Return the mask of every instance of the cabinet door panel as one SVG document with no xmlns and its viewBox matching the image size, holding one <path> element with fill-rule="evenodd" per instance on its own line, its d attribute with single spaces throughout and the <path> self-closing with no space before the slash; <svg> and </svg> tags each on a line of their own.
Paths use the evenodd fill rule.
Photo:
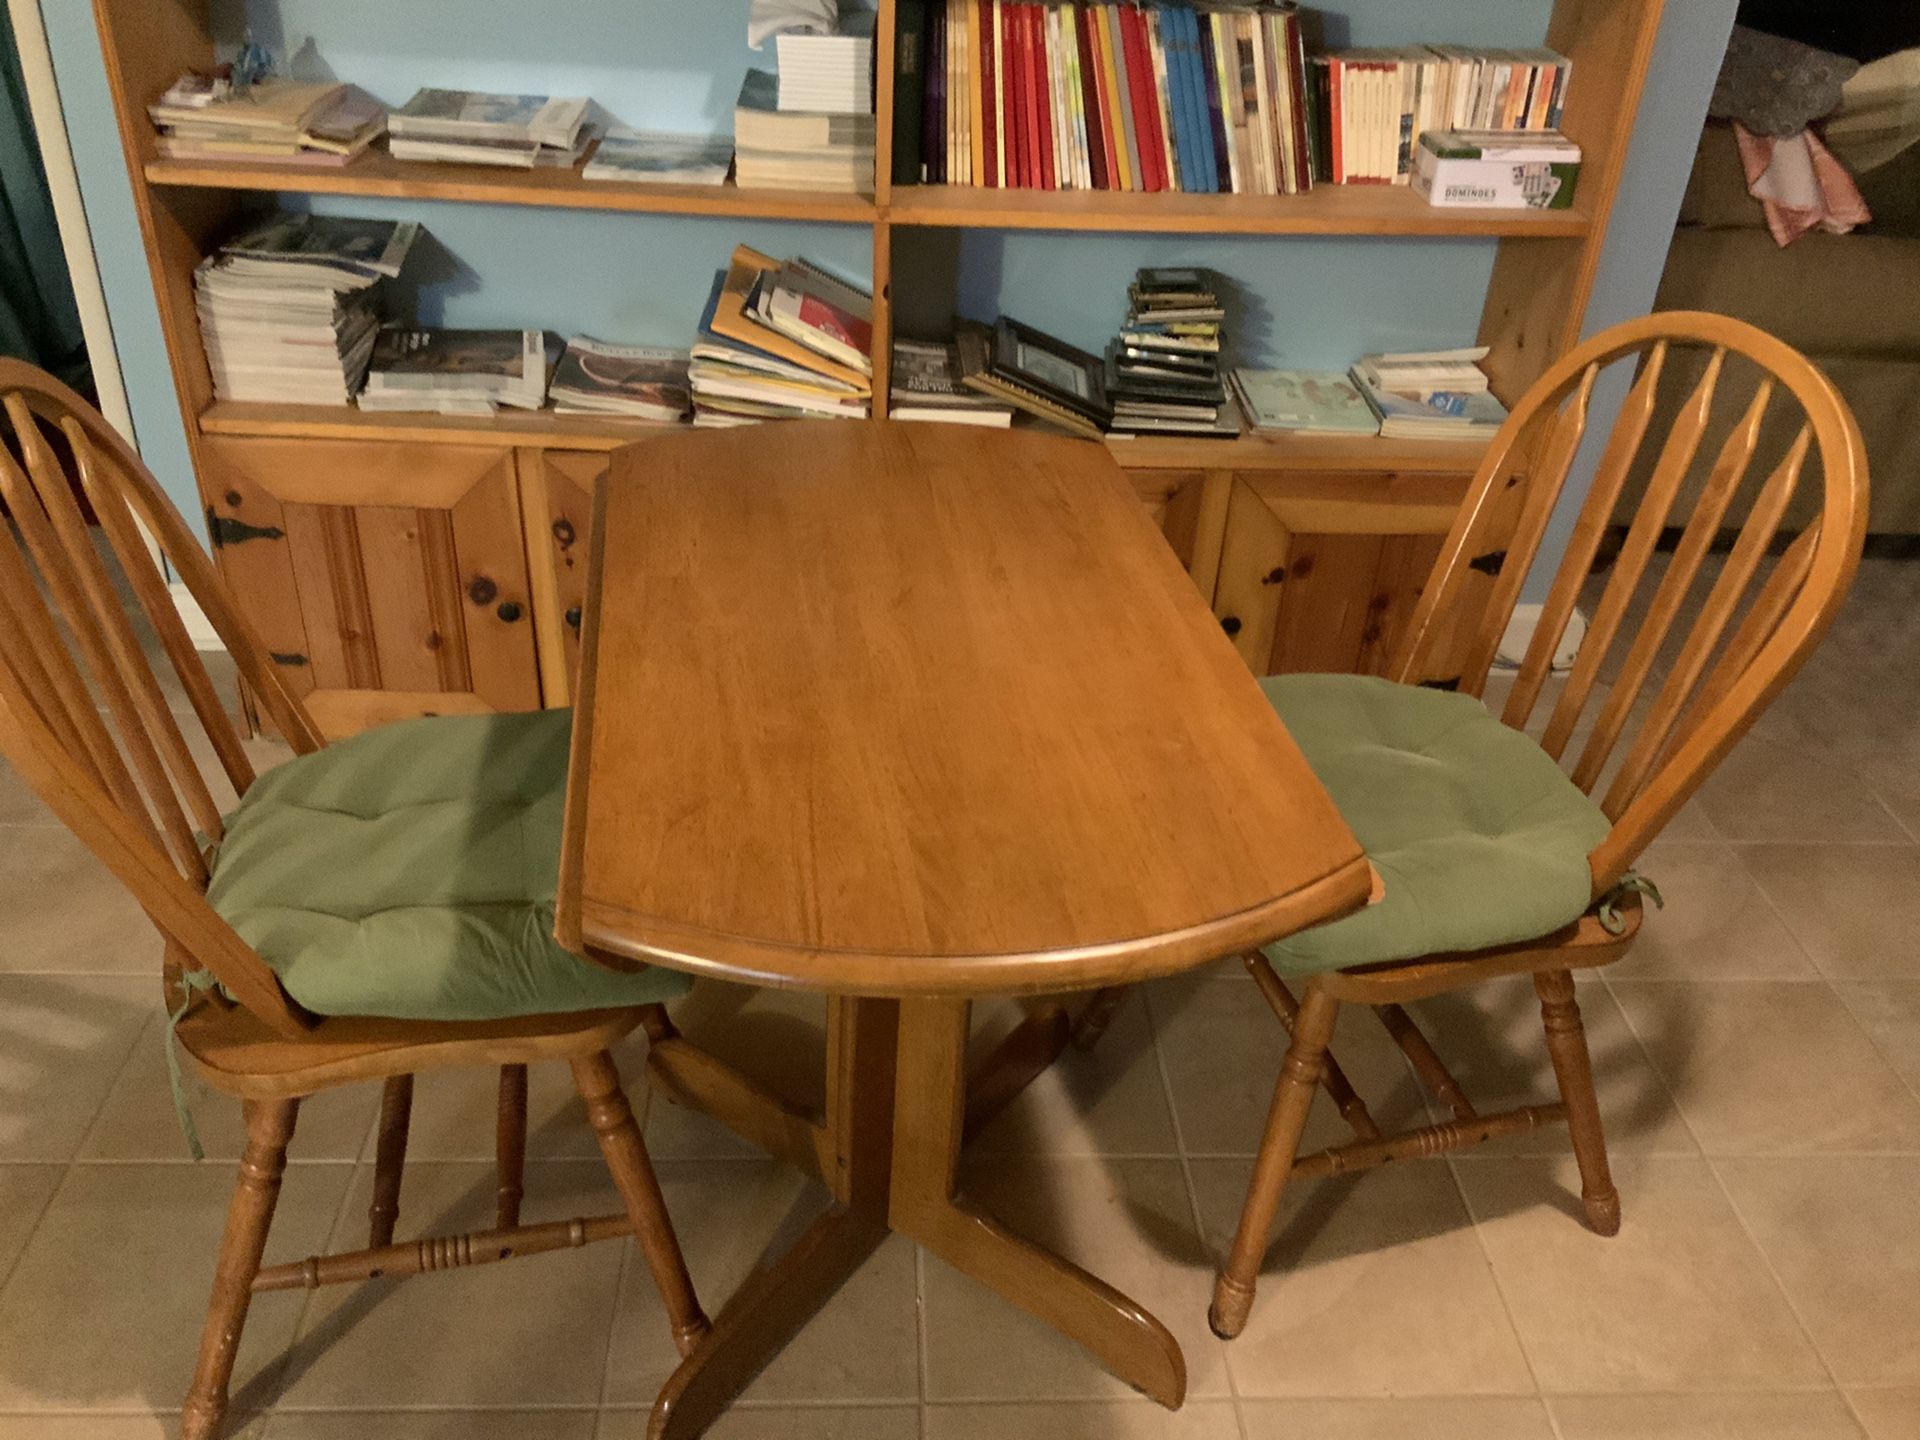
<svg viewBox="0 0 1920 1440">
<path fill-rule="evenodd" d="M 1127 473 L 1136 493 L 1205 597 L 1212 599 L 1216 585 L 1232 475 L 1224 471 L 1130 469 Z"/>
<path fill-rule="evenodd" d="M 526 561 L 519 529 L 518 487 L 511 452 L 500 448 L 393 445 L 386 443 L 209 439 L 211 516 L 226 541 L 216 550 L 224 573 L 255 622 L 291 608 L 300 618 L 298 658 L 282 658 L 307 676 L 309 705 L 323 730 L 337 735 L 410 714 L 534 708 L 539 700 Z M 271 539 L 218 524 L 223 517 L 266 514 L 270 505 L 276 516 Z"/>
<path fill-rule="evenodd" d="M 1295 534 L 1281 593 L 1281 601 L 1269 666 L 1270 673 L 1358 671 L 1372 608 L 1374 584 L 1384 540 L 1376 534 Z"/>
<path fill-rule="evenodd" d="M 611 466 L 609 454 L 550 450 L 521 451 L 522 500 L 535 603 L 543 698 L 548 707 L 570 704 L 577 673 L 595 490 Z"/>
</svg>

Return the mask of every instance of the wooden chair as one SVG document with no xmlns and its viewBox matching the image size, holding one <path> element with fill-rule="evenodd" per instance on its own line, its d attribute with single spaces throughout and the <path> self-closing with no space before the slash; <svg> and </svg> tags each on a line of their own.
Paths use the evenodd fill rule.
<svg viewBox="0 0 1920 1440">
<path fill-rule="evenodd" d="M 1216 1286 L 1209 1319 L 1226 1339 L 1243 1329 L 1275 1214 L 1289 1181 L 1455 1150 L 1501 1135 L 1561 1121 L 1569 1125 L 1589 1227 L 1611 1236 L 1621 1222 L 1571 971 L 1609 964 L 1626 953 L 1641 923 L 1640 896 L 1622 885 L 1632 865 L 1795 672 L 1830 623 L 1857 568 L 1867 514 L 1866 462 L 1859 430 L 1834 388 L 1804 357 L 1753 327 L 1716 315 L 1669 312 L 1619 326 L 1574 349 L 1521 399 L 1484 460 L 1411 619 L 1388 678 L 1480 695 L 1585 433 L 1590 399 L 1606 365 L 1638 362 L 1638 375 L 1606 443 L 1499 721 L 1525 732 L 1553 679 L 1549 666 L 1578 600 L 1593 583 L 1590 627 L 1538 730 L 1538 744 L 1597 805 L 1588 912 L 1538 939 L 1310 974 L 1298 1000 L 1262 952 L 1244 957 L 1261 992 L 1290 1036 L 1241 1220 Z M 1533 975 L 1560 1101 L 1483 1115 L 1469 1101 L 1404 1006 L 1490 977 Z M 1452 1120 L 1384 1136 L 1327 1048 L 1341 1003 L 1368 1004 Z M 1641 454 L 1669 352 L 1694 344 L 1711 349 L 1708 365 L 1647 470 L 1647 490 L 1623 538 L 1613 529 L 1616 503 Z M 1323 1087 L 1356 1133 L 1354 1141 L 1305 1158 L 1296 1153 L 1316 1085 Z M 1815 516 L 1761 576 L 1802 479 L 1817 500 Z M 1690 624 L 1675 626 L 1711 552 L 1725 555 Z M 1770 472 L 1747 477 L 1764 433 L 1792 437 Z M 1076 1040 L 1092 1043 L 1114 1000 L 1100 994 L 1081 1016 Z M 1663 539 L 1674 547 L 1664 569 L 1649 564 Z M 1716 394 L 1738 391 L 1737 402 L 1716 419 Z"/>
<path fill-rule="evenodd" d="M 634 1234 L 645 1254 L 682 1354 L 707 1330 L 644 1144 L 608 1048 L 644 1021 L 662 1021 L 657 1004 L 466 1023 L 315 1015 L 301 1009 L 265 962 L 208 903 L 209 849 L 223 838 L 223 819 L 146 657 L 75 496 L 84 495 L 221 768 L 241 796 L 255 782 L 253 766 L 182 623 L 141 530 L 152 537 L 220 634 L 254 700 L 299 755 L 318 752 L 324 740 L 181 519 L 131 450 L 78 396 L 40 371 L 0 358 L 0 490 L 16 526 L 0 543 L 0 749 L 53 811 L 135 895 L 164 938 L 163 983 L 178 1042 L 211 1086 L 241 1099 L 248 1131 L 182 1427 L 187 1440 L 207 1440 L 222 1429 L 229 1378 L 252 1294 L 480 1264 Z M 459 1064 L 500 1066 L 498 1228 L 393 1245 L 414 1073 Z M 260 1268 L 300 1099 L 324 1088 L 370 1079 L 384 1082 L 368 1249 Z M 568 1061 L 625 1207 L 623 1213 L 524 1226 L 519 1223 L 528 1063 Z M 48 435 L 64 437 L 71 472 L 57 460 Z"/>
</svg>

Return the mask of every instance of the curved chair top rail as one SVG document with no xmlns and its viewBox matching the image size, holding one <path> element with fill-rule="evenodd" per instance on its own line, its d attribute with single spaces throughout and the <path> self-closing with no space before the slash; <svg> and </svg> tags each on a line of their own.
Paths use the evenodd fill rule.
<svg viewBox="0 0 1920 1440">
<path fill-rule="evenodd" d="M 318 749 L 322 739 L 180 516 L 132 450 L 80 396 L 44 373 L 15 360 L 0 359 L 0 492 L 14 523 L 0 535 L 0 748 L 45 802 L 134 894 L 167 941 L 166 976 L 170 1003 L 177 1001 L 181 971 L 204 966 L 236 998 L 281 1033 L 298 1034 L 308 1026 L 269 968 L 205 902 L 210 850 L 224 835 L 221 809 L 189 743 L 185 724 L 195 720 L 235 795 L 244 794 L 255 775 L 237 730 L 181 620 L 148 536 L 192 592 L 232 656 L 240 677 L 297 752 Z M 191 714 L 176 712 L 132 620 L 123 592 L 150 627 Z M 101 544 L 87 523 L 83 501 L 100 524 Z"/>
<path fill-rule="evenodd" d="M 1639 370 L 1611 432 L 1597 446 L 1597 462 L 1501 718 L 1526 729 L 1544 692 L 1560 680 L 1539 739 L 1614 823 L 1591 858 L 1596 896 L 1612 886 L 1782 689 L 1831 622 L 1857 570 L 1867 518 L 1867 462 L 1858 425 L 1829 380 L 1799 352 L 1752 326 L 1720 315 L 1669 311 L 1613 327 L 1571 351 L 1521 398 L 1484 459 L 1412 617 L 1393 678 L 1431 684 L 1444 667 L 1466 692 L 1480 694 L 1583 444 L 1592 396 L 1606 366 L 1631 359 Z M 1657 451 L 1642 452 L 1675 353 L 1694 346 L 1707 350 L 1705 363 Z M 1766 569 L 1792 500 L 1803 484 L 1818 487 L 1817 515 Z M 1556 678 L 1550 663 L 1582 598 L 1592 606 L 1588 628 L 1569 673 Z M 1783 413 L 1793 437 L 1770 472 L 1748 476 L 1764 430 L 1777 435 Z M 1635 472 L 1645 475 L 1645 489 L 1621 539 L 1615 520 L 1624 487 Z M 1742 391 L 1751 397 L 1731 418 L 1714 402 Z M 1697 581 L 1704 591 L 1690 625 L 1679 622 Z M 1664 567 L 1649 564 L 1664 540 L 1673 550 Z M 1752 372 L 1728 385 L 1729 370 Z"/>
</svg>

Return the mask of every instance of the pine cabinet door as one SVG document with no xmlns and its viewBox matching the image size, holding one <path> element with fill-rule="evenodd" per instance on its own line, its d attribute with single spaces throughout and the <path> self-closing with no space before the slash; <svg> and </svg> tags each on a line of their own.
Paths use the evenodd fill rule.
<svg viewBox="0 0 1920 1440">
<path fill-rule="evenodd" d="M 1151 469 L 1128 469 L 1128 477 L 1140 499 L 1205 597 L 1211 599 L 1215 589 L 1232 475 L 1226 471 Z"/>
<path fill-rule="evenodd" d="M 1293 472 L 1248 472 L 1234 476 L 1228 497 L 1214 607 L 1236 647 L 1257 675 L 1300 671 L 1383 674 L 1392 660 L 1466 488 L 1466 476 L 1316 475 Z"/>
<path fill-rule="evenodd" d="M 523 510 L 533 592 L 543 700 L 549 708 L 571 704 L 579 663 L 595 492 L 611 468 L 611 453 L 529 449 L 519 452 Z"/>
<path fill-rule="evenodd" d="M 222 573 L 324 732 L 333 737 L 415 714 L 531 710 L 541 703 L 514 453 L 506 448 L 208 437 L 205 485 L 211 534 Z"/>
</svg>

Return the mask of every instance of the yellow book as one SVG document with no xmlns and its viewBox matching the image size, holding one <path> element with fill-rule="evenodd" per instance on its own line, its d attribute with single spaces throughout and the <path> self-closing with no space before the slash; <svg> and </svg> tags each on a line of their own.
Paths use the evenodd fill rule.
<svg viewBox="0 0 1920 1440">
<path fill-rule="evenodd" d="M 966 94 L 969 107 L 970 183 L 977 185 L 983 182 L 985 174 L 985 134 L 982 86 L 983 69 L 980 50 L 980 0 L 965 0 L 964 16 L 968 73 Z"/>
<path fill-rule="evenodd" d="M 1114 138 L 1115 163 L 1120 177 L 1110 188 L 1132 191 L 1143 188 L 1132 170 L 1124 137 L 1125 118 L 1118 112 L 1125 93 L 1120 86 L 1116 57 L 1119 42 L 1116 28 L 1118 21 L 1115 6 L 1102 5 L 1093 11 L 1099 22 L 1093 30 L 1100 50 L 1099 61 L 1103 70 L 1108 94 L 1111 98 L 1111 125 Z"/>
</svg>

